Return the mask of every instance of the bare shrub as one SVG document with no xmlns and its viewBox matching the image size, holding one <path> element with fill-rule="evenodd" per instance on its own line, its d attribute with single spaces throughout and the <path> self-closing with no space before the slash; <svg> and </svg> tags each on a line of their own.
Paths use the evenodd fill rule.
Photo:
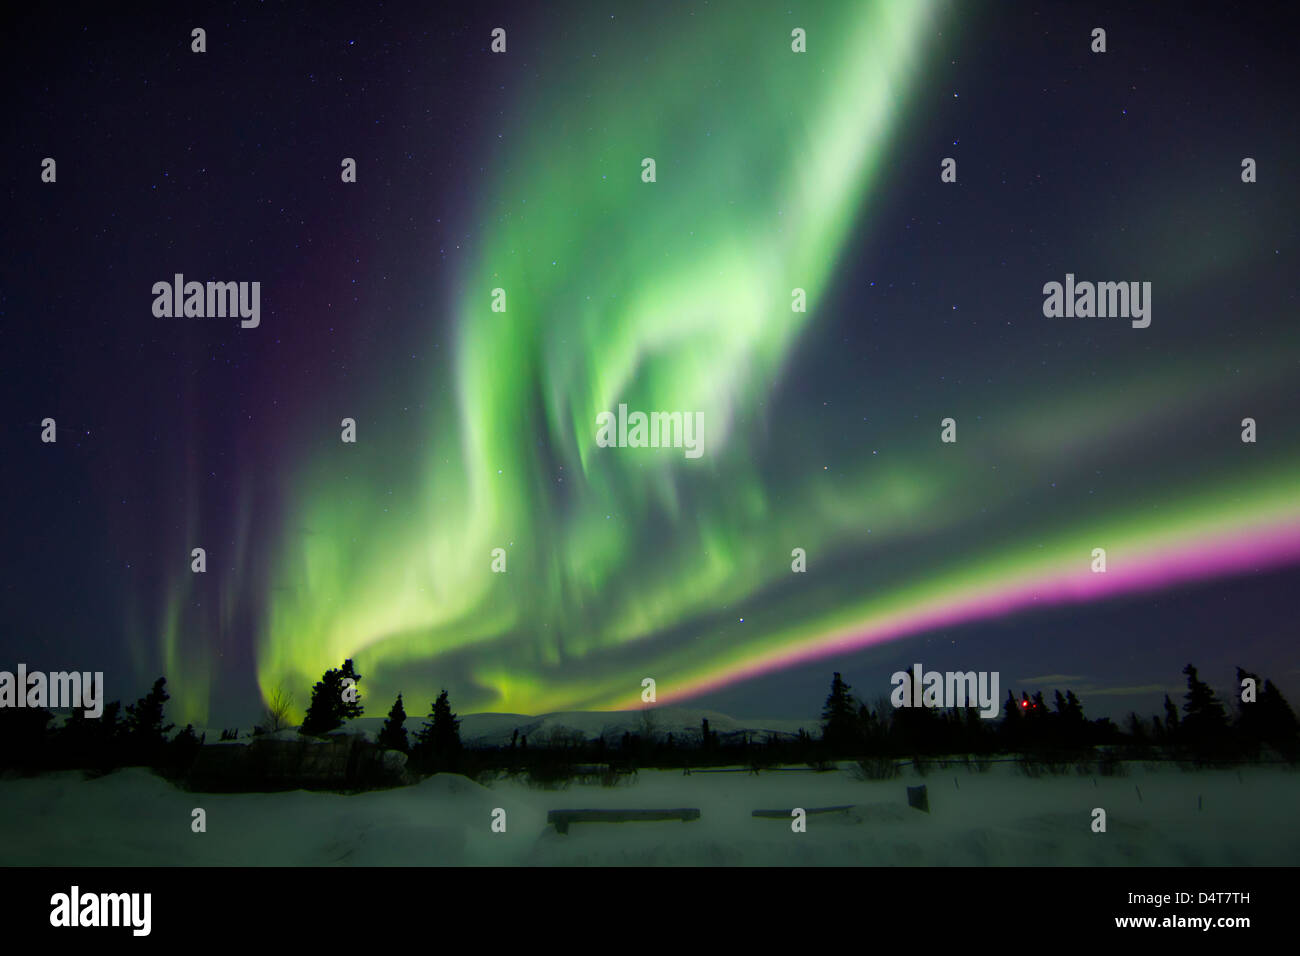
<svg viewBox="0 0 1300 956">
<path fill-rule="evenodd" d="M 293 708 L 294 699 L 292 694 L 288 692 L 280 684 L 271 694 L 267 701 L 262 722 L 259 726 L 263 733 L 272 733 L 292 727 L 291 715 Z"/>
<path fill-rule="evenodd" d="M 901 775 L 901 768 L 893 758 L 882 756 L 873 756 L 858 759 L 854 768 L 850 771 L 854 778 L 860 780 L 879 780 L 892 779 Z"/>
</svg>

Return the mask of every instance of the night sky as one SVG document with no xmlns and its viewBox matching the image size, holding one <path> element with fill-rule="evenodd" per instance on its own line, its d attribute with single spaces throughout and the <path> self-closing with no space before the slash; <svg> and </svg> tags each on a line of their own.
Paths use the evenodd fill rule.
<svg viewBox="0 0 1300 956">
<path fill-rule="evenodd" d="M 1090 716 L 1155 712 L 1190 660 L 1224 693 L 1238 663 L 1300 697 L 1295 595 L 1300 582 L 1300 337 L 1297 321 L 1297 122 L 1293 37 L 1273 6 L 983 3 L 724 3 L 306 4 L 159 5 L 151 15 L 63 7 L 7 14 L 1 35 L 5 255 L 0 260 L 0 513 L 6 546 L 0 589 L 0 669 L 104 670 L 108 699 L 134 700 L 164 673 L 176 723 L 247 725 L 281 684 L 303 705 L 322 671 L 354 657 L 369 713 L 382 714 L 400 690 L 416 713 L 445 686 L 458 712 L 640 707 L 641 678 L 657 680 L 659 702 L 769 717 L 815 715 L 836 669 L 869 701 L 886 695 L 898 668 L 997 670 L 1005 690 L 1073 687 Z M 155 317 L 151 287 L 181 272 L 187 281 L 260 281 L 260 326 L 225 317 Z M 703 412 L 704 450 L 597 447 L 596 416 L 619 408 Z M 1043 286 L 1075 280 L 1151 282 L 1151 319 L 1045 317 Z M 340 181 L 344 156 L 357 160 L 357 183 Z M 190 52 L 192 28 L 206 29 L 206 53 Z M 943 158 L 957 160 L 957 182 L 940 182 Z M 807 53 L 791 52 L 793 28 L 807 30 Z M 507 30 L 506 53 L 490 52 L 494 27 Z M 1242 158 L 1256 160 L 1258 182 L 1242 183 Z M 1258 441 L 1242 442 L 1242 418 L 1257 420 Z M 1090 52 L 1094 27 L 1106 29 L 1106 53 Z M 57 182 L 41 182 L 43 158 L 57 160 Z M 342 419 L 355 418 L 357 442 L 340 441 Z M 207 572 L 191 573 L 194 547 L 206 549 Z M 792 549 L 806 549 L 807 572 L 792 572 Z M 57 442 L 41 442 L 44 418 L 57 421 Z"/>
</svg>

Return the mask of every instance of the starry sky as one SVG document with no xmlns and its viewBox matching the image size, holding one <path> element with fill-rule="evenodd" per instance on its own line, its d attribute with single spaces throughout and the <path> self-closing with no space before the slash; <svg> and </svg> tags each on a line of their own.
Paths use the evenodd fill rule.
<svg viewBox="0 0 1300 956">
<path fill-rule="evenodd" d="M 1190 659 L 1222 690 L 1239 664 L 1300 691 L 1293 595 L 1300 580 L 1300 457 L 1294 67 L 1273 10 L 1188 4 L 1173 21 L 1155 5 L 725 2 L 381 5 L 326 12 L 306 3 L 160 6 L 151 14 L 7 12 L 0 61 L 9 96 L 3 138 L 5 256 L 0 261 L 5 559 L 0 588 L 0 668 L 104 670 L 109 698 L 133 699 L 165 673 L 173 721 L 246 725 L 280 685 L 302 705 L 321 671 L 354 657 L 371 713 L 403 691 L 413 713 L 446 686 L 458 711 L 536 712 L 639 707 L 642 678 L 656 679 L 659 702 L 771 717 L 815 715 L 835 669 L 868 701 L 887 695 L 898 668 L 998 670 L 1003 688 L 1073 687 L 1091 716 L 1155 711 Z M 703 412 L 705 453 L 597 446 L 595 416 L 618 408 Z M 153 315 L 151 286 L 178 273 L 197 281 L 260 281 L 262 322 Z M 1151 282 L 1151 323 L 1043 316 L 1043 284 L 1077 280 Z M 1242 157 L 1257 160 L 1258 183 L 1241 182 Z M 343 157 L 357 160 L 357 183 L 339 181 Z M 189 51 L 194 26 L 207 30 L 207 53 Z M 57 159 L 57 183 L 39 180 L 45 156 Z M 40 442 L 43 418 L 56 419 L 58 442 Z M 207 572 L 190 572 L 192 548 L 206 549 Z M 1107 53 L 1089 51 L 1096 26 L 1107 29 Z M 1245 416 L 1257 419 L 1258 442 L 1240 441 Z M 490 52 L 492 28 L 506 29 L 506 53 Z M 940 182 L 943 158 L 957 160 L 957 182 Z M 1107 549 L 1107 573 L 1090 570 L 1095 547 Z M 807 53 L 791 52 L 793 28 L 806 30 Z M 807 572 L 792 573 L 792 549 L 806 550 Z M 339 440 L 347 417 L 357 421 L 356 444 Z M 939 441 L 946 417 L 956 420 L 957 442 Z"/>
</svg>

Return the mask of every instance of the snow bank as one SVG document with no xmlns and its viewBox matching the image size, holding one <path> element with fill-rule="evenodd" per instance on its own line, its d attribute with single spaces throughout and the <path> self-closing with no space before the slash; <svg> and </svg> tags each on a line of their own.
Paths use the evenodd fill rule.
<svg viewBox="0 0 1300 956">
<path fill-rule="evenodd" d="M 1189 772 L 1131 766 L 1129 777 L 1024 778 L 1010 765 L 996 765 L 986 774 L 954 770 L 864 783 L 846 772 L 694 773 L 643 771 L 629 786 L 577 786 L 546 792 L 509 779 L 484 786 L 457 775 L 436 775 L 415 786 L 349 796 L 307 791 L 261 794 L 199 794 L 182 791 L 142 769 L 127 769 L 93 780 L 74 772 L 0 781 L 0 863 L 7 865 L 857 865 L 1294 865 L 1300 854 L 1295 808 L 1300 802 L 1300 774 L 1276 768 Z M 549 809 L 699 807 L 703 816 L 696 822 L 582 823 L 562 836 L 545 823 Z M 752 809 L 832 806 L 851 803 L 851 811 L 808 816 L 806 833 L 793 833 L 787 821 L 751 817 Z M 907 808 L 906 786 L 927 784 L 931 814 Z M 1107 833 L 1093 833 L 1089 826 L 1095 806 L 1107 810 Z M 207 833 L 191 832 L 191 810 L 206 809 Z M 506 810 L 507 832 L 492 833 L 493 810 Z"/>
</svg>

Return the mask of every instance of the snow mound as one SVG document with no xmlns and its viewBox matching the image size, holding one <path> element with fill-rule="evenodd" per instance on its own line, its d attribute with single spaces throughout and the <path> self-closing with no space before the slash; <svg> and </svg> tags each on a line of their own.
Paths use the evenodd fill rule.
<svg viewBox="0 0 1300 956">
<path fill-rule="evenodd" d="M 488 787 L 456 774 L 438 774 L 411 786 L 348 795 L 327 792 L 187 793 L 139 767 L 93 778 L 74 771 L 0 781 L 0 864 L 11 866 L 620 865 L 1002 865 L 1289 866 L 1300 856 L 1294 809 L 1300 801 L 1300 775 L 1276 768 L 1188 772 L 1131 765 L 1128 776 L 1027 779 L 1005 762 L 984 773 L 931 773 L 925 780 L 931 813 L 907 807 L 906 788 L 923 782 L 914 775 L 887 781 L 860 781 L 847 772 L 695 773 L 643 770 L 625 787 L 572 784 L 564 792 L 533 789 L 524 778 L 496 778 Z M 547 823 L 547 811 L 563 809 L 657 809 L 699 808 L 701 816 L 689 822 L 575 822 L 563 836 Z M 804 832 L 794 832 L 788 820 L 751 816 L 758 809 L 845 807 L 849 810 L 808 815 Z M 1092 808 L 1108 810 L 1106 835 L 1092 832 Z M 206 833 L 190 829 L 195 808 L 205 810 Z"/>
</svg>

